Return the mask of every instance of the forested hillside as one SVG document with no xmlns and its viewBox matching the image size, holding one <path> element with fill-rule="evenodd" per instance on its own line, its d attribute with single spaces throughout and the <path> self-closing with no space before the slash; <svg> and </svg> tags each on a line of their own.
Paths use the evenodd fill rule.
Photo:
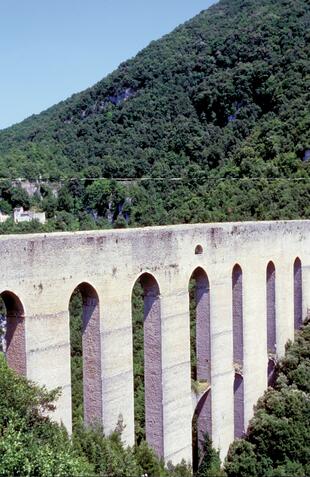
<svg viewBox="0 0 310 477">
<path fill-rule="evenodd" d="M 310 217 L 310 74 L 309 48 L 310 36 L 310 8 L 308 0 L 222 0 L 160 40 L 152 43 L 133 59 L 121 64 L 117 70 L 91 88 L 70 98 L 46 111 L 0 133 L 0 176 L 9 178 L 24 177 L 31 179 L 46 178 L 57 180 L 71 177 L 150 178 L 125 187 L 120 196 L 116 194 L 114 220 L 126 210 L 125 219 L 131 225 L 142 225 L 200 221 L 293 218 Z M 79 220 L 82 211 L 94 212 L 95 219 L 106 216 L 113 193 L 107 194 L 107 184 L 97 183 L 96 194 L 89 194 L 90 181 L 77 182 L 80 186 L 64 181 L 63 192 L 71 197 L 66 204 L 54 204 L 50 216 L 59 211 L 69 213 Z"/>
</svg>

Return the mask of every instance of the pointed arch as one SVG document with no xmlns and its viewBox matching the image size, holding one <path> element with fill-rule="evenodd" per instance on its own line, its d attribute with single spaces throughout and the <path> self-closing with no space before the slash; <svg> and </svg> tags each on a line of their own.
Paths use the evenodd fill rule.
<svg viewBox="0 0 310 477">
<path fill-rule="evenodd" d="M 244 357 L 243 348 L 243 277 L 242 270 L 239 264 L 236 264 L 233 269 L 232 274 L 232 306 L 233 328 L 233 359 L 235 371 L 234 382 L 234 434 L 235 438 L 241 437 L 244 433 L 244 397 L 243 368 L 243 361 Z"/>
<path fill-rule="evenodd" d="M 276 348 L 276 271 L 274 263 L 270 261 L 267 266 L 266 271 L 266 299 L 267 321 L 267 350 L 268 356 L 267 377 L 268 385 L 272 385 L 274 380 L 274 376 Z"/>
<path fill-rule="evenodd" d="M 133 288 L 138 282 L 142 288 L 143 311 L 143 363 L 140 363 L 143 368 L 142 376 L 138 377 L 140 381 L 140 392 L 144 393 L 144 418 L 145 434 L 147 442 L 154 450 L 159 457 L 164 457 L 163 420 L 163 407 L 162 403 L 163 399 L 162 386 L 162 357 L 161 334 L 161 318 L 160 291 L 158 283 L 152 274 L 145 272 L 138 277 Z M 136 375 L 133 380 L 136 382 Z M 135 333 L 135 329 L 133 329 L 133 334 Z M 135 401 L 137 400 L 137 396 L 135 396 Z"/>
<path fill-rule="evenodd" d="M 102 389 L 101 366 L 100 320 L 99 296 L 93 286 L 88 283 L 84 282 L 78 285 L 73 292 L 70 301 L 75 294 L 79 293 L 82 301 L 82 346 L 83 368 L 83 394 L 84 422 L 87 426 L 93 423 L 102 423 Z"/>
<path fill-rule="evenodd" d="M 275 289 L 276 272 L 274 262 L 270 261 L 267 266 L 266 273 L 266 282 L 267 304 L 267 342 L 268 352 L 272 353 L 276 353 L 276 304 L 275 299 L 276 287 Z"/>
<path fill-rule="evenodd" d="M 299 257 L 297 257 L 294 262 L 294 327 L 297 331 L 301 326 L 303 322 L 302 307 L 302 265 L 301 261 Z"/>
<path fill-rule="evenodd" d="M 21 301 L 17 295 L 11 291 L 6 290 L 1 293 L 1 297 L 4 303 L 5 309 L 5 317 L 4 317 L 6 326 L 5 335 L 5 352 L 8 366 L 20 374 L 26 376 L 27 371 L 26 360 L 26 348 L 25 325 L 25 319 L 24 308 Z"/>
<path fill-rule="evenodd" d="M 212 409 L 211 380 L 211 334 L 210 311 L 210 289 L 209 280 L 206 272 L 200 266 L 194 270 L 189 281 L 189 294 L 190 310 L 191 332 L 191 360 L 192 378 L 210 389 L 200 398 L 195 410 L 192 426 L 193 442 L 193 459 L 194 467 L 198 457 L 198 449 L 202 447 L 206 432 L 211 439 L 212 431 Z"/>
</svg>

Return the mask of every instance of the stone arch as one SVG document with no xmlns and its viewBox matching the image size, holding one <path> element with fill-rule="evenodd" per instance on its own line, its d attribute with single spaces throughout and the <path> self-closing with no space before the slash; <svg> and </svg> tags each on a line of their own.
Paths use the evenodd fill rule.
<svg viewBox="0 0 310 477">
<path fill-rule="evenodd" d="M 4 290 L 0 295 L 4 303 L 6 312 L 4 317 L 5 323 L 5 352 L 8 366 L 20 374 L 26 376 L 27 369 L 26 362 L 26 348 L 25 325 L 25 317 L 23 304 L 17 295 L 10 291 Z"/>
<path fill-rule="evenodd" d="M 92 423 L 102 423 L 102 389 L 101 366 L 100 320 L 100 315 L 99 298 L 97 293 L 93 286 L 88 283 L 84 282 L 78 285 L 74 290 L 71 296 L 70 301 L 74 293 L 80 292 L 82 300 L 82 345 L 83 367 L 83 393 L 84 415 L 84 422 L 87 426 Z"/>
<path fill-rule="evenodd" d="M 161 331 L 161 317 L 160 290 L 158 282 L 152 274 L 145 272 L 138 277 L 134 285 L 139 282 L 142 288 L 143 302 L 143 349 L 144 361 L 143 365 L 144 383 L 144 400 L 145 422 L 145 430 L 146 440 L 160 458 L 164 456 L 163 419 L 163 403 L 162 380 L 162 354 Z"/>
<path fill-rule="evenodd" d="M 234 393 L 234 437 L 237 438 L 241 437 L 244 433 L 244 394 L 243 371 L 243 362 L 244 358 L 243 345 L 243 277 L 242 270 L 239 264 L 236 264 L 233 269 L 232 274 L 232 306 L 233 328 L 233 360 L 235 373 L 234 378 L 234 383 L 233 387 Z"/>
<path fill-rule="evenodd" d="M 274 380 L 274 373 L 276 354 L 276 271 L 274 263 L 270 261 L 267 266 L 266 271 L 266 300 L 267 322 L 267 346 L 268 360 L 267 375 L 268 385 L 272 385 Z"/>
<path fill-rule="evenodd" d="M 206 432 L 211 439 L 212 429 L 212 411 L 211 382 L 211 336 L 210 313 L 210 291 L 209 280 L 206 272 L 200 266 L 193 271 L 189 283 L 191 330 L 191 358 L 195 363 L 192 362 L 192 378 L 198 382 L 198 389 L 195 390 L 198 396 L 198 401 L 195 409 L 193 421 L 193 461 L 197 461 L 198 448 L 202 447 Z"/>
<path fill-rule="evenodd" d="M 301 261 L 299 257 L 297 257 L 294 262 L 294 327 L 297 331 L 301 326 L 303 322 L 302 307 L 302 265 Z"/>
</svg>

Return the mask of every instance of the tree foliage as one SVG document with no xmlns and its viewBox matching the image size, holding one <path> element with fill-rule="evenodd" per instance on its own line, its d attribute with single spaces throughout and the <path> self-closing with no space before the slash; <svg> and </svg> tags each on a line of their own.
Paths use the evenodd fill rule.
<svg viewBox="0 0 310 477">
<path fill-rule="evenodd" d="M 190 222 L 308 218 L 310 198 L 309 156 L 310 152 L 309 77 L 309 38 L 310 8 L 307 0 L 288 0 L 222 0 L 160 40 L 152 43 L 133 59 L 121 64 L 117 70 L 91 88 L 70 98 L 44 112 L 0 133 L 0 177 L 59 180 L 74 176 L 77 180 L 64 183 L 56 205 L 50 197 L 42 204 L 52 217 L 59 216 L 49 227 L 59 230 L 74 230 L 78 228 L 95 227 L 98 216 L 115 220 L 120 213 L 132 226 Z M 124 183 L 119 187 L 109 180 L 116 177 L 149 178 L 142 182 Z M 78 181 L 89 177 L 92 182 Z M 92 220 L 85 220 L 85 211 Z"/>
<path fill-rule="evenodd" d="M 1 396 L 0 405 L 0 474 L 4 476 L 19 475 L 48 477 L 74 475 L 91 475 L 93 470 L 91 465 L 74 450 L 69 440 L 65 429 L 52 422 L 46 417 L 46 413 L 54 409 L 53 403 L 58 394 L 57 390 L 49 393 L 45 388 L 40 388 L 28 382 L 23 378 L 17 375 L 7 367 L 3 354 L 0 352 L 0 392 Z"/>
<path fill-rule="evenodd" d="M 250 475 L 256 477 L 309 476 L 310 470 L 310 453 L 309 449 L 310 419 L 310 321 L 303 326 L 301 331 L 297 336 L 294 344 L 290 343 L 287 347 L 286 355 L 279 363 L 277 367 L 277 378 L 274 390 L 269 388 L 258 403 L 254 417 L 251 421 L 245 439 L 236 441 L 231 447 L 226 460 L 225 469 L 228 477 L 245 477 Z"/>
</svg>

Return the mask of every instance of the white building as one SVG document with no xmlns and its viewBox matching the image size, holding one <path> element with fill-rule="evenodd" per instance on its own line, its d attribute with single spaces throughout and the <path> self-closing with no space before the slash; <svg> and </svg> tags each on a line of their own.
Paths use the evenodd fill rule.
<svg viewBox="0 0 310 477">
<path fill-rule="evenodd" d="M 24 210 L 23 207 L 19 207 L 14 209 L 14 222 L 16 223 L 25 222 L 29 222 L 33 220 L 38 220 L 41 224 L 45 224 L 46 220 L 46 216 L 45 212 L 41 212 L 27 211 Z"/>
<path fill-rule="evenodd" d="M 7 221 L 5 220 L 8 220 L 10 216 L 6 214 L 3 214 L 1 210 L 0 211 L 0 223 L 3 223 Z"/>
</svg>

